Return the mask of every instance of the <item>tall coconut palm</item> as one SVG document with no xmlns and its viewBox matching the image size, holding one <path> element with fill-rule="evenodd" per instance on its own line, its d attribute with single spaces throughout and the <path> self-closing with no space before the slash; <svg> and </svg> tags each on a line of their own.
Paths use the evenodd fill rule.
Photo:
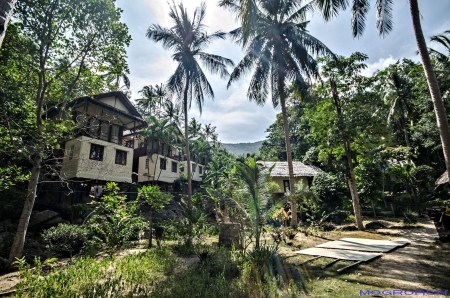
<svg viewBox="0 0 450 298">
<path fill-rule="evenodd" d="M 290 186 L 290 193 L 295 194 L 294 178 L 287 112 L 286 111 L 286 83 L 293 81 L 296 85 L 304 86 L 306 80 L 319 79 L 318 65 L 312 55 L 334 55 L 331 51 L 321 42 L 306 32 L 306 14 L 313 8 L 311 4 L 302 5 L 302 0 L 253 0 L 253 4 L 248 4 L 249 0 L 222 0 L 219 5 L 231 8 L 237 12 L 242 26 L 230 33 L 234 40 L 241 44 L 245 51 L 245 56 L 237 65 L 232 73 L 227 87 L 253 69 L 253 73 L 247 93 L 248 99 L 260 105 L 264 105 L 271 92 L 274 107 L 281 106 L 286 146 Z M 296 202 L 292 198 L 291 203 L 292 218 L 291 223 L 293 228 L 297 228 L 297 209 Z M 249 5 L 253 13 L 248 16 L 245 11 Z M 250 16 L 252 20 L 244 20 Z"/>
<path fill-rule="evenodd" d="M 433 104 L 445 159 L 448 174 L 450 179 L 450 130 L 447 115 L 434 69 L 428 51 L 421 24 L 418 0 L 408 0 L 412 19 L 412 23 L 419 54 L 421 58 Z M 376 26 L 380 36 L 386 36 L 393 28 L 393 19 L 392 9 L 394 0 L 376 0 Z M 352 14 L 352 29 L 354 38 L 362 35 L 364 31 L 367 14 L 370 8 L 371 0 L 353 0 L 351 8 Z M 325 20 L 329 20 L 338 14 L 340 10 L 345 10 L 349 4 L 349 0 L 315 0 L 322 12 Z"/>
<path fill-rule="evenodd" d="M 0 48 L 1 48 L 4 37 L 5 37 L 7 26 L 9 22 L 13 12 L 13 10 L 17 1 L 18 0 L 0 0 Z"/>
<path fill-rule="evenodd" d="M 216 74 L 225 79 L 229 74 L 226 66 L 235 66 L 231 60 L 220 56 L 207 53 L 203 51 L 210 43 L 218 39 L 224 39 L 226 34 L 221 31 L 217 31 L 210 35 L 206 32 L 206 28 L 203 22 L 206 12 L 206 4 L 202 1 L 200 7 L 196 8 L 192 20 L 188 15 L 186 10 L 181 2 L 177 7 L 174 3 L 170 7 L 169 15 L 173 22 L 173 26 L 168 29 L 156 24 L 152 25 L 147 31 L 146 36 L 151 40 L 162 44 L 164 48 L 174 52 L 172 57 L 178 64 L 174 74 L 169 79 L 166 84 L 169 92 L 173 94 L 177 94 L 182 99 L 184 114 L 185 144 L 187 161 L 188 181 L 188 206 L 192 206 L 191 172 L 189 148 L 188 127 L 188 108 L 191 108 L 192 98 L 201 112 L 205 97 L 214 98 L 214 92 L 207 79 L 202 68 L 200 67 L 199 62 L 208 70 L 213 74 Z"/>
</svg>

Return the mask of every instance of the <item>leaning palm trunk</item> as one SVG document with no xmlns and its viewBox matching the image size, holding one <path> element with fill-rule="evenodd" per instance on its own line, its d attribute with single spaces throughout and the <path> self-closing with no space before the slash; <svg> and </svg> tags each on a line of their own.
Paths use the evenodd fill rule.
<svg viewBox="0 0 450 298">
<path fill-rule="evenodd" d="M 289 126 L 286 109 L 285 98 L 284 82 L 284 78 L 281 74 L 279 80 L 280 103 L 282 111 L 283 123 L 284 131 L 285 135 L 286 149 L 288 167 L 289 175 L 290 196 L 291 212 L 291 226 L 294 230 L 298 227 L 297 212 L 297 207 L 295 195 L 295 186 L 292 156 L 289 130 Z"/>
<path fill-rule="evenodd" d="M 12 15 L 14 7 L 16 4 L 17 0 L 0 0 L 0 48 L 1 48 L 6 32 L 8 24 Z"/>
<path fill-rule="evenodd" d="M 192 193 L 191 174 L 190 153 L 189 147 L 188 126 L 188 101 L 187 96 L 188 98 L 189 78 L 189 73 L 187 73 L 186 76 L 186 84 L 184 92 L 183 104 L 185 120 L 185 147 L 186 151 L 187 167 L 187 171 L 188 193 L 188 207 L 190 208 L 192 205 Z"/>
<path fill-rule="evenodd" d="M 447 171 L 450 179 L 450 130 L 447 116 L 444 104 L 441 95 L 438 83 L 428 52 L 420 21 L 420 14 L 417 0 L 409 0 L 414 32 L 417 45 L 424 69 L 428 84 L 433 104 L 442 145 Z"/>
</svg>

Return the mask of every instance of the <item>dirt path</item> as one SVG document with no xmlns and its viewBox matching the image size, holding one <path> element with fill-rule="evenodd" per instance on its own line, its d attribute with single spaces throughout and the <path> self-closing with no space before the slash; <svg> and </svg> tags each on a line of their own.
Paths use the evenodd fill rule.
<svg viewBox="0 0 450 298">
<path fill-rule="evenodd" d="M 450 245 L 437 242 L 438 236 L 434 225 L 431 220 L 424 220 L 420 223 L 423 228 L 407 229 L 378 229 L 377 233 L 388 235 L 395 239 L 403 238 L 412 242 L 408 245 L 385 254 L 377 260 L 364 267 L 366 274 L 370 274 L 376 278 L 391 279 L 404 289 L 450 290 Z"/>
</svg>

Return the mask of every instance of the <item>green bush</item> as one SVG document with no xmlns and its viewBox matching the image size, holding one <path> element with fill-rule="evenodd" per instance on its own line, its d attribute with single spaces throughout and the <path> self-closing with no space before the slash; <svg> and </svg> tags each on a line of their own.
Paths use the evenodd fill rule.
<svg viewBox="0 0 450 298">
<path fill-rule="evenodd" d="M 43 231 L 41 235 L 46 244 L 47 249 L 59 256 L 65 256 L 65 254 L 69 254 L 70 258 L 74 254 L 78 253 L 81 249 L 85 242 L 88 238 L 89 234 L 88 230 L 84 227 L 75 225 L 65 224 L 59 224 L 58 226 L 49 228 L 48 230 Z"/>
<path fill-rule="evenodd" d="M 87 226 L 91 234 L 97 242 L 101 242 L 103 247 L 111 254 L 116 250 L 126 245 L 131 240 L 138 239 L 138 232 L 148 226 L 143 217 L 137 214 L 138 198 L 135 201 L 127 202 L 125 196 L 119 195 L 119 189 L 116 183 L 110 181 L 105 189 L 106 194 L 102 197 L 100 202 L 94 203 L 97 205 L 91 217 L 87 219 Z"/>
<path fill-rule="evenodd" d="M 344 200 L 349 200 L 349 196 L 348 189 L 344 181 L 340 180 L 334 175 L 323 172 L 316 174 L 313 180 L 311 189 L 315 195 L 319 197 L 319 198 L 322 203 L 321 209 L 327 212 L 331 212 L 337 209 L 342 207 Z"/>
</svg>

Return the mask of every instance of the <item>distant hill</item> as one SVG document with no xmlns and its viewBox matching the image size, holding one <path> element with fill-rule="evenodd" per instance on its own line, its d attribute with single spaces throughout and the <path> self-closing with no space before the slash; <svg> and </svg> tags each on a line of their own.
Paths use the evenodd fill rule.
<svg viewBox="0 0 450 298">
<path fill-rule="evenodd" d="M 264 141 L 257 141 L 259 142 L 249 143 L 240 143 L 232 144 L 222 143 L 223 147 L 232 154 L 237 156 L 244 155 L 248 153 L 259 153 L 259 150 L 263 142 Z"/>
</svg>

